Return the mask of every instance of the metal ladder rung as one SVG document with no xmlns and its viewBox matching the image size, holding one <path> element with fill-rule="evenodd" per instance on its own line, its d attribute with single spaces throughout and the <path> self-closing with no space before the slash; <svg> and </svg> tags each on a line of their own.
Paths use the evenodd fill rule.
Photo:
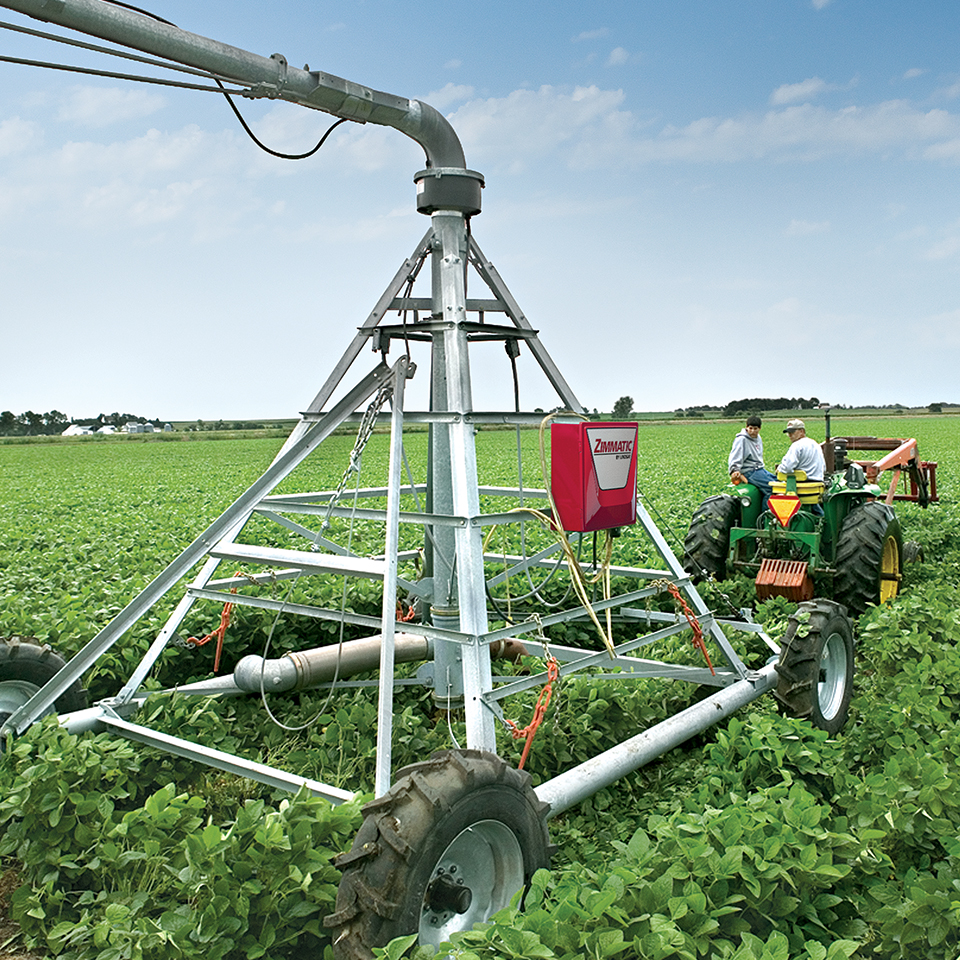
<svg viewBox="0 0 960 960">
<path fill-rule="evenodd" d="M 217 558 L 244 563 L 258 563 L 270 566 L 293 567 L 307 573 L 326 573 L 346 575 L 370 579 L 383 579 L 386 568 L 386 561 L 362 558 L 237 543 L 220 543 L 210 551 L 210 555 Z"/>
</svg>

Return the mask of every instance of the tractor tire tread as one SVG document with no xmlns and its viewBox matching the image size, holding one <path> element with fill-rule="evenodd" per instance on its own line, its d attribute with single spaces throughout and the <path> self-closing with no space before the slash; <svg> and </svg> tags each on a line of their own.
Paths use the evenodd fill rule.
<svg viewBox="0 0 960 960">
<path fill-rule="evenodd" d="M 842 524 L 837 542 L 835 565 L 834 597 L 854 614 L 859 615 L 870 605 L 880 603 L 880 575 L 885 541 L 892 536 L 896 539 L 899 557 L 898 573 L 902 574 L 903 546 L 900 524 L 892 507 L 878 501 L 868 501 L 850 511 Z"/>
</svg>

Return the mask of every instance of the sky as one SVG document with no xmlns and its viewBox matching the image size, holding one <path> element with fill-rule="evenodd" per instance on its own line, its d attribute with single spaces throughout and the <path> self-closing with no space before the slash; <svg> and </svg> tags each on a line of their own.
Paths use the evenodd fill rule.
<svg viewBox="0 0 960 960">
<path fill-rule="evenodd" d="M 464 145 L 468 167 L 484 174 L 483 208 L 471 229 L 584 407 L 608 412 L 620 396 L 631 396 L 636 410 L 663 410 L 763 396 L 810 397 L 840 405 L 960 401 L 960 6 L 950 0 L 737 0 L 597 0 L 593 2 L 317 0 L 141 0 L 141 5 L 186 30 L 435 106 L 448 117 Z M 311 159 L 292 163 L 265 155 L 243 132 L 222 96 L 3 63 L 0 72 L 0 411 L 60 411 L 73 419 L 118 411 L 166 420 L 290 418 L 306 407 L 429 223 L 415 208 L 413 176 L 424 164 L 421 147 L 391 128 L 345 123 Z M 260 139 L 279 152 L 312 148 L 333 118 L 292 104 L 243 100 L 239 106 Z M 136 72 L 137 66 L 1 30 L 0 55 Z M 478 409 L 511 409 L 514 396 L 506 354 L 487 346 L 471 371 Z M 522 407 L 550 409 L 558 400 L 526 352 L 520 358 Z M 0 20 L 43 29 L 40 23 L 2 9 Z M 351 376 L 358 380 L 377 359 L 364 352 Z M 426 355 L 412 384 L 426 390 Z"/>
</svg>

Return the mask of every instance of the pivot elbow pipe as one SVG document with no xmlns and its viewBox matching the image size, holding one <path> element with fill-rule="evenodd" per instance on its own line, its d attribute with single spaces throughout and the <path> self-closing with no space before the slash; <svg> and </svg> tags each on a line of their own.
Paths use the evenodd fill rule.
<svg viewBox="0 0 960 960">
<path fill-rule="evenodd" d="M 29 16 L 204 71 L 224 80 L 248 87 L 242 96 L 282 99 L 358 122 L 391 126 L 418 142 L 424 149 L 429 167 L 463 168 L 466 164 L 462 147 L 453 127 L 439 112 L 427 104 L 381 92 L 323 72 L 291 67 L 280 53 L 265 57 L 192 33 L 145 14 L 101 0 L 0 0 L 1 6 Z"/>
</svg>

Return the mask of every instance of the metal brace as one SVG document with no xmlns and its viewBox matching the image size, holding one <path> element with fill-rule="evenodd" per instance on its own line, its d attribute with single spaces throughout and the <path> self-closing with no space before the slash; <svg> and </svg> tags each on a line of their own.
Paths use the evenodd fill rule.
<svg viewBox="0 0 960 960">
<path fill-rule="evenodd" d="M 281 98 L 287 82 L 288 72 L 288 62 L 285 56 L 275 52 L 269 58 L 278 62 L 278 76 L 276 82 L 260 82 L 246 91 L 242 91 L 239 95 L 252 99 L 259 98 L 276 99 Z"/>
</svg>

